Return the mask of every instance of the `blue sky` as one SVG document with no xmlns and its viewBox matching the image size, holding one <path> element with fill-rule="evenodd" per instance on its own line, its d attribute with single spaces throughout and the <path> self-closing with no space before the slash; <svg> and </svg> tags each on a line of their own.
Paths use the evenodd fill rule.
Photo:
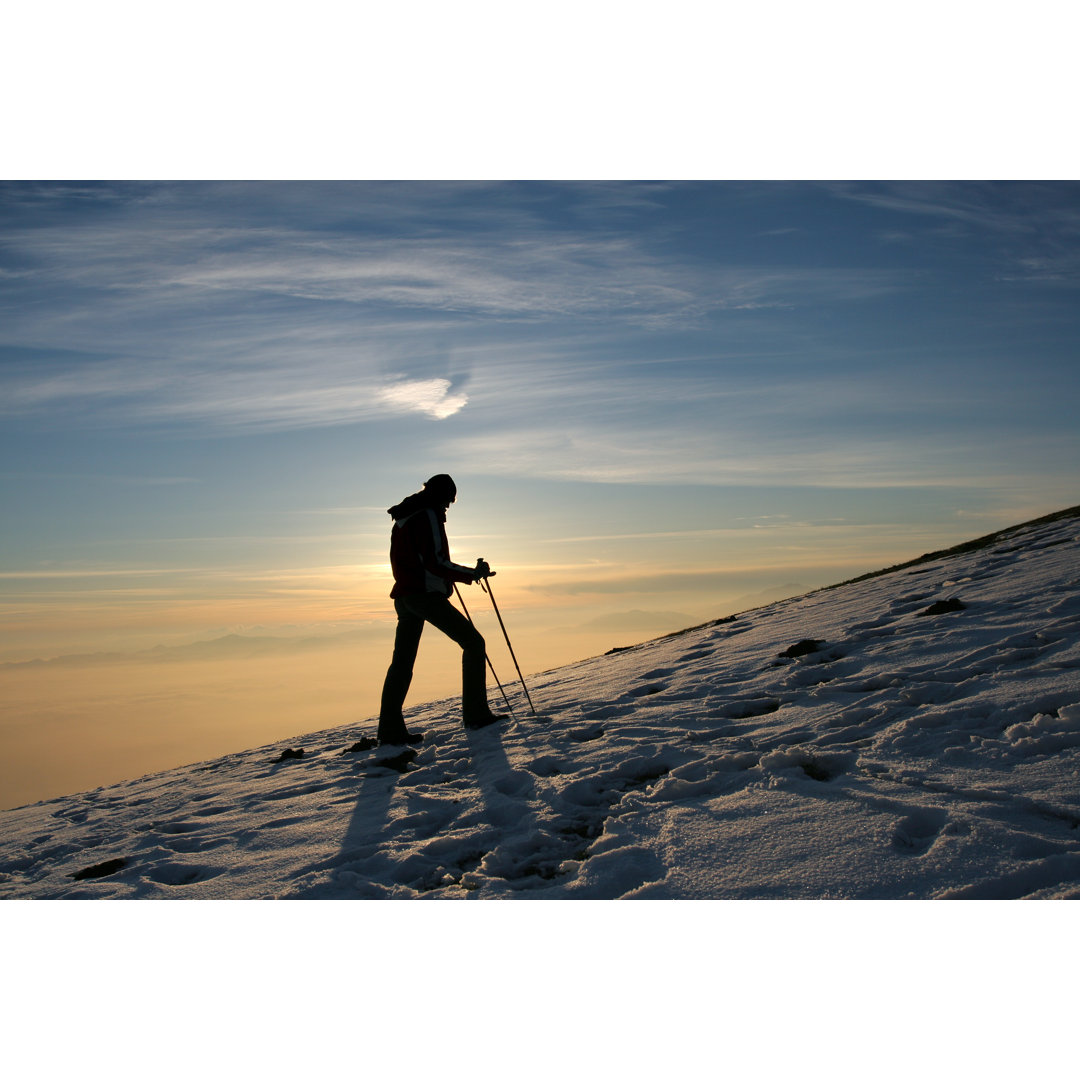
<svg viewBox="0 0 1080 1080">
<path fill-rule="evenodd" d="M 0 422 L 5 656 L 23 658 L 99 642 L 135 647 L 255 627 L 276 632 L 329 632 L 386 616 L 386 508 L 435 472 L 452 472 L 462 492 L 449 523 L 457 559 L 489 558 L 528 626 L 548 628 L 652 612 L 705 619 L 746 597 L 795 585 L 811 588 L 1077 502 L 1080 185 L 1069 183 L 620 183 L 81 183 L 0 184 Z"/>
</svg>

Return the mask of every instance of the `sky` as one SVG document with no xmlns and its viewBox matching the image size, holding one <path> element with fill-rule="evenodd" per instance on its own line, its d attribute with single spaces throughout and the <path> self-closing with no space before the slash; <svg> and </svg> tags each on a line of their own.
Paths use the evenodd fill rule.
<svg viewBox="0 0 1080 1080">
<path fill-rule="evenodd" d="M 438 472 L 453 474 L 460 494 L 447 520 L 453 558 L 469 565 L 482 555 L 497 573 L 493 586 L 524 671 L 534 671 L 844 579 L 1080 502 L 1080 443 L 1074 414 L 1080 386 L 1080 185 L 1069 182 L 429 182 L 25 182 L 0 183 L 0 663 L 191 645 L 232 634 L 328 638 L 346 644 L 361 709 L 384 673 L 393 632 L 386 509 Z M 456 655 L 426 643 L 434 690 L 454 691 Z M 499 636 L 484 596 L 465 593 L 488 637 Z"/>
<path fill-rule="evenodd" d="M 307 4 L 303 19 L 242 0 L 191 5 L 184 20 L 123 0 L 86 4 L 13 9 L 0 86 L 10 101 L 0 163 L 0 391 L 0 663 L 77 653 L 85 659 L 0 669 L 0 807 L 71 793 L 372 716 L 390 644 L 385 509 L 438 468 L 453 471 L 462 493 L 448 523 L 455 557 L 486 556 L 525 673 L 917 554 L 1077 502 L 1075 433 L 1076 184 L 825 183 L 827 177 L 1075 178 L 1073 43 L 1056 0 L 1028 3 L 1023 13 L 957 0 L 875 11 L 849 0 L 720 5 L 549 4 L 540 18 L 532 7 Z M 454 692 L 454 652 L 425 637 L 412 696 L 417 702 Z M 410 178 L 427 183 L 163 184 L 164 178 Z M 468 596 L 504 679 L 510 665 L 482 597 Z M 729 178 L 710 184 L 610 184 L 607 177 Z M 13 183 L 43 177 L 145 177 L 142 183 Z M 623 955 L 624 929 L 607 908 L 590 929 L 614 928 L 611 956 Z M 488 184 L 488 178 L 591 178 L 594 183 Z M 55 955 L 95 938 L 80 925 Z M 43 940 L 58 941 L 55 907 Z"/>
</svg>

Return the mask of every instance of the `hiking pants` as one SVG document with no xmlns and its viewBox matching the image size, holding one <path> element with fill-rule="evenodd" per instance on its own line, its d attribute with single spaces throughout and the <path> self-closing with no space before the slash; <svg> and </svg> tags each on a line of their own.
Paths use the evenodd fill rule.
<svg viewBox="0 0 1080 1080">
<path fill-rule="evenodd" d="M 435 593 L 417 593 L 395 599 L 395 608 L 398 618 L 392 661 L 387 672 L 382 693 L 378 734 L 380 740 L 391 741 L 402 738 L 405 733 L 403 706 L 412 679 L 414 663 L 425 622 L 429 622 L 462 647 L 462 711 L 464 720 L 481 717 L 488 712 L 486 688 L 486 660 L 485 641 L 469 620 L 451 604 L 448 598 Z"/>
</svg>

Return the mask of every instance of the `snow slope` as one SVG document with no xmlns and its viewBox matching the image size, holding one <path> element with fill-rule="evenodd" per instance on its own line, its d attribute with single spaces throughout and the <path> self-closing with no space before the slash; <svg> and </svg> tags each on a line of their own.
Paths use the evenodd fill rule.
<svg viewBox="0 0 1080 1080">
<path fill-rule="evenodd" d="M 536 719 L 511 686 L 515 720 L 472 734 L 461 728 L 455 699 L 418 706 L 408 721 L 427 738 L 412 762 L 350 747 L 375 730 L 369 721 L 2 813 L 0 896 L 7 898 L 561 899 L 1066 898 L 1080 894 L 1080 507 L 949 553 L 529 678 Z"/>
</svg>

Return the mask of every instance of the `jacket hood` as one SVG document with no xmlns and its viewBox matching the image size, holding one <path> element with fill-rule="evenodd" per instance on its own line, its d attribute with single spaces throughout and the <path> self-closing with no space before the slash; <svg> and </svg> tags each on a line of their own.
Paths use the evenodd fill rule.
<svg viewBox="0 0 1080 1080">
<path fill-rule="evenodd" d="M 410 516 L 420 510 L 427 509 L 433 509 L 445 522 L 445 516 L 442 512 L 442 505 L 437 503 L 436 498 L 431 491 L 419 491 L 408 496 L 399 503 L 389 508 L 387 512 L 394 520 L 398 521 Z"/>
</svg>

